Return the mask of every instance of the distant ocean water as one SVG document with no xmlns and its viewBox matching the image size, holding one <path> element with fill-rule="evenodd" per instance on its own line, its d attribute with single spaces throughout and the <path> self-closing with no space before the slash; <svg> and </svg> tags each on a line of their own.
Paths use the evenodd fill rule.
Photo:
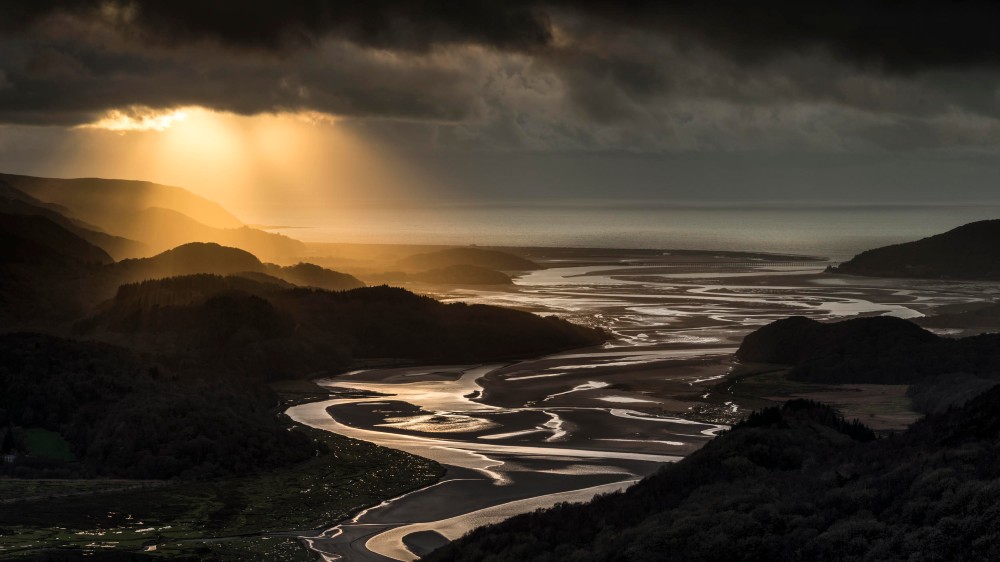
<svg viewBox="0 0 1000 562">
<path fill-rule="evenodd" d="M 306 242 L 485 245 L 494 246 L 551 246 L 759 251 L 822 256 L 839 261 L 869 248 L 927 237 L 976 220 L 1000 218 L 1000 205 L 908 206 L 695 206 L 605 207 L 594 205 L 553 206 L 501 205 L 402 209 L 371 209 L 342 212 L 332 218 L 314 222 L 308 226 L 277 230 Z"/>
</svg>

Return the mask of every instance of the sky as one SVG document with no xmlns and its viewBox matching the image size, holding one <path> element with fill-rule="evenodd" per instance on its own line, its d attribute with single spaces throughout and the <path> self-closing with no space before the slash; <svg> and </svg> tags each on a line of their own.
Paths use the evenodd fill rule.
<svg viewBox="0 0 1000 562">
<path fill-rule="evenodd" d="M 713 2 L 507 1 L 503 2 L 204 0 L 13 0 L 0 4 L 0 171 L 37 175 L 123 177 L 183 185 L 235 208 L 311 209 L 367 205 L 577 201 L 907 203 L 999 202 L 1000 166 L 1000 5 L 993 2 L 724 0 Z"/>
</svg>

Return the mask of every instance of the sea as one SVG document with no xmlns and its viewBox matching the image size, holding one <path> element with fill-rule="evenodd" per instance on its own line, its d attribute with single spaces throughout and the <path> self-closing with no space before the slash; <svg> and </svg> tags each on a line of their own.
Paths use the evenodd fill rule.
<svg viewBox="0 0 1000 562">
<path fill-rule="evenodd" d="M 714 204 L 682 205 L 591 202 L 570 204 L 548 203 L 477 205 L 449 205 L 412 207 L 345 209 L 308 220 L 297 226 L 274 229 L 284 234 L 308 242 L 500 246 L 513 247 L 530 246 L 754 251 L 825 257 L 833 261 L 843 261 L 865 249 L 919 239 L 977 220 L 1000 219 L 1000 204 L 928 205 L 809 205 L 787 204 L 759 205 Z"/>
</svg>

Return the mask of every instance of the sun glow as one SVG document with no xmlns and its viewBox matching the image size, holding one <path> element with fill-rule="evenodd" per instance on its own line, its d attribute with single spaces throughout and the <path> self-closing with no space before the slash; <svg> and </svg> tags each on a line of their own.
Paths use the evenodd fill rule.
<svg viewBox="0 0 1000 562">
<path fill-rule="evenodd" d="M 110 177 L 139 179 L 185 187 L 226 207 L 246 222 L 261 224 L 325 224 L 350 217 L 350 209 L 384 203 L 403 204 L 424 199 L 424 180 L 405 159 L 395 154 L 391 147 L 365 137 L 364 133 L 331 115 L 309 111 L 294 111 L 247 116 L 195 107 L 178 107 L 164 110 L 130 107 L 110 111 L 97 121 L 75 129 L 76 134 L 60 161 L 58 174 L 68 177 Z"/>
<path fill-rule="evenodd" d="M 122 109 L 114 109 L 109 111 L 97 121 L 79 126 L 83 129 L 99 129 L 122 133 L 137 131 L 157 131 L 161 132 L 172 127 L 175 123 L 184 121 L 187 117 L 187 113 L 184 108 L 180 109 L 160 110 L 143 106 L 132 106 Z"/>
</svg>

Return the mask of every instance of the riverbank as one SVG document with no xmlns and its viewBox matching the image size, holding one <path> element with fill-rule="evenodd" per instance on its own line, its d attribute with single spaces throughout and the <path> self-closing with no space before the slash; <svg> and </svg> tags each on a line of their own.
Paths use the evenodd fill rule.
<svg viewBox="0 0 1000 562">
<path fill-rule="evenodd" d="M 297 538 L 313 529 L 321 529 L 366 508 L 438 481 L 444 469 L 435 462 L 377 445 L 306 427 L 296 427 L 326 447 L 326 453 L 292 467 L 239 478 L 198 482 L 160 482 L 149 488 L 109 489 L 99 480 L 62 481 L 57 494 L 39 495 L 37 481 L 2 480 L 0 486 L 5 502 L 0 504 L 0 560 L 47 560 L 56 553 L 60 560 L 268 560 L 303 562 L 316 559 Z M 309 383 L 296 382 L 285 385 L 281 407 L 324 397 L 310 394 Z M 295 422 L 287 420 L 290 430 Z"/>
<path fill-rule="evenodd" d="M 441 482 L 379 506 L 307 539 L 316 551 L 333 559 L 361 560 L 410 559 L 426 548 L 427 530 L 432 530 L 451 540 L 482 524 L 561 501 L 585 501 L 597 493 L 617 489 L 656 471 L 664 462 L 674 462 L 709 439 L 721 427 L 673 417 L 643 416 L 638 412 L 623 410 L 621 415 L 639 415 L 649 431 L 671 436 L 658 443 L 628 437 L 627 433 L 607 435 L 609 441 L 577 439 L 576 435 L 596 434 L 596 425 L 607 425 L 617 408 L 600 408 L 604 415 L 566 403 L 552 408 L 504 408 L 480 402 L 481 383 L 498 370 L 510 369 L 561 356 L 590 354 L 579 350 L 510 364 L 382 369 L 353 372 L 319 383 L 337 392 L 330 400 L 308 403 L 288 409 L 288 415 L 300 423 L 433 459 L 449 470 Z M 621 424 L 627 431 L 634 423 Z"/>
</svg>

